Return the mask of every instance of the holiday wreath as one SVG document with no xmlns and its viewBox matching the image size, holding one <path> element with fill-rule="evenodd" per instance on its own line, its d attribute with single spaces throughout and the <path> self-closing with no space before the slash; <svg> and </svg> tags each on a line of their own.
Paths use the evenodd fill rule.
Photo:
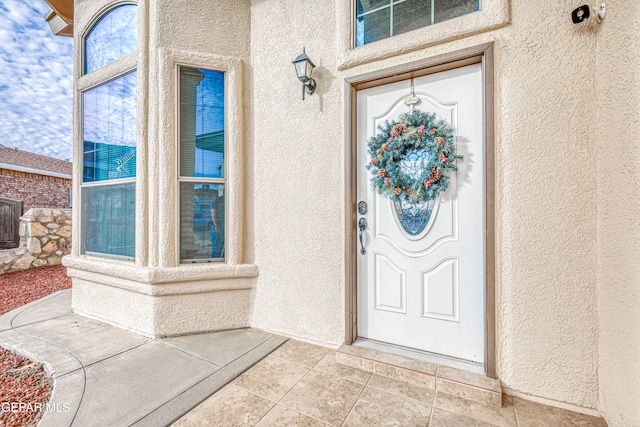
<svg viewBox="0 0 640 427">
<path fill-rule="evenodd" d="M 415 203 L 425 200 L 434 199 L 449 187 L 449 172 L 457 170 L 454 161 L 463 157 L 456 155 L 456 148 L 454 142 L 454 130 L 443 120 L 437 119 L 435 113 L 428 113 L 417 110 L 401 114 L 397 121 L 386 123 L 378 127 L 379 133 L 368 140 L 368 150 L 371 160 L 367 167 L 372 173 L 371 181 L 379 194 L 387 196 L 393 200 L 405 200 Z"/>
</svg>

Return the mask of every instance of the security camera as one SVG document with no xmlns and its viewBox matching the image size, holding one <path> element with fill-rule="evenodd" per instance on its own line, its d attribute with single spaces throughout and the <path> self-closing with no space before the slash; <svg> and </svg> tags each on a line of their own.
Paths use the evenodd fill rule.
<svg viewBox="0 0 640 427">
<path fill-rule="evenodd" d="M 573 24 L 579 24 L 583 22 L 587 21 L 593 16 L 595 16 L 598 23 L 605 18 L 606 6 L 603 2 L 600 8 L 592 7 L 585 5 L 579 7 L 573 10 L 571 15 Z"/>
</svg>

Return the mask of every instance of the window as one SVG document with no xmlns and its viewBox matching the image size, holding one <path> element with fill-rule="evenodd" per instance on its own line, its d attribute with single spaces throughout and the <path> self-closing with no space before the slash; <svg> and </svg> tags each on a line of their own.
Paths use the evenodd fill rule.
<svg viewBox="0 0 640 427">
<path fill-rule="evenodd" d="M 180 259 L 182 263 L 197 262 L 225 262 L 226 230 L 226 179 L 224 167 L 225 163 L 225 78 L 224 72 L 184 67 L 179 67 L 179 243 Z"/>
<path fill-rule="evenodd" d="M 131 260 L 135 258 L 136 173 L 137 119 L 137 73 L 134 69 L 123 75 L 108 76 L 106 81 L 82 93 L 83 172 L 81 190 L 81 236 L 83 254 L 113 257 Z M 85 55 L 86 71 L 91 72 L 112 62 L 137 49 L 137 8 L 133 5 L 124 5 L 113 9 L 98 21 L 85 38 Z"/>
<path fill-rule="evenodd" d="M 136 72 L 132 72 L 83 93 L 83 182 L 92 182 L 103 181 L 112 179 L 135 178 L 136 174 L 136 111 L 137 100 L 136 93 Z"/>
<path fill-rule="evenodd" d="M 356 0 L 356 47 L 427 26 L 479 10 L 481 5 L 479 0 Z"/>
<path fill-rule="evenodd" d="M 93 27 L 85 38 L 85 73 L 89 73 L 137 50 L 137 6 L 130 4 L 126 4 L 115 8 L 101 18 Z"/>
</svg>

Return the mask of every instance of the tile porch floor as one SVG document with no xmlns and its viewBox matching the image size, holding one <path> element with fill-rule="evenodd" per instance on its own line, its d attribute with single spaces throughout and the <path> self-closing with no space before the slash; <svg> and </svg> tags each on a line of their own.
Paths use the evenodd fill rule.
<svg viewBox="0 0 640 427">
<path fill-rule="evenodd" d="M 601 419 L 506 396 L 502 407 L 495 407 L 355 368 L 336 362 L 336 351 L 293 340 L 289 341 L 174 423 L 175 427 L 200 426 L 312 426 L 414 426 L 483 427 L 487 426 L 548 427 L 601 427 L 607 424 Z"/>
</svg>

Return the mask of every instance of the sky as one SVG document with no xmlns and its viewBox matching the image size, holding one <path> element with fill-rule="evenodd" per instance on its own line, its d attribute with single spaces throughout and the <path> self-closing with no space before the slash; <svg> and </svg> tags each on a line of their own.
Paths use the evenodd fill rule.
<svg viewBox="0 0 640 427">
<path fill-rule="evenodd" d="M 73 41 L 71 37 L 54 36 L 43 16 L 50 9 L 43 0 L 0 0 L 0 144 L 6 146 L 62 159 L 70 157 L 72 152 L 72 89 Z"/>
</svg>

